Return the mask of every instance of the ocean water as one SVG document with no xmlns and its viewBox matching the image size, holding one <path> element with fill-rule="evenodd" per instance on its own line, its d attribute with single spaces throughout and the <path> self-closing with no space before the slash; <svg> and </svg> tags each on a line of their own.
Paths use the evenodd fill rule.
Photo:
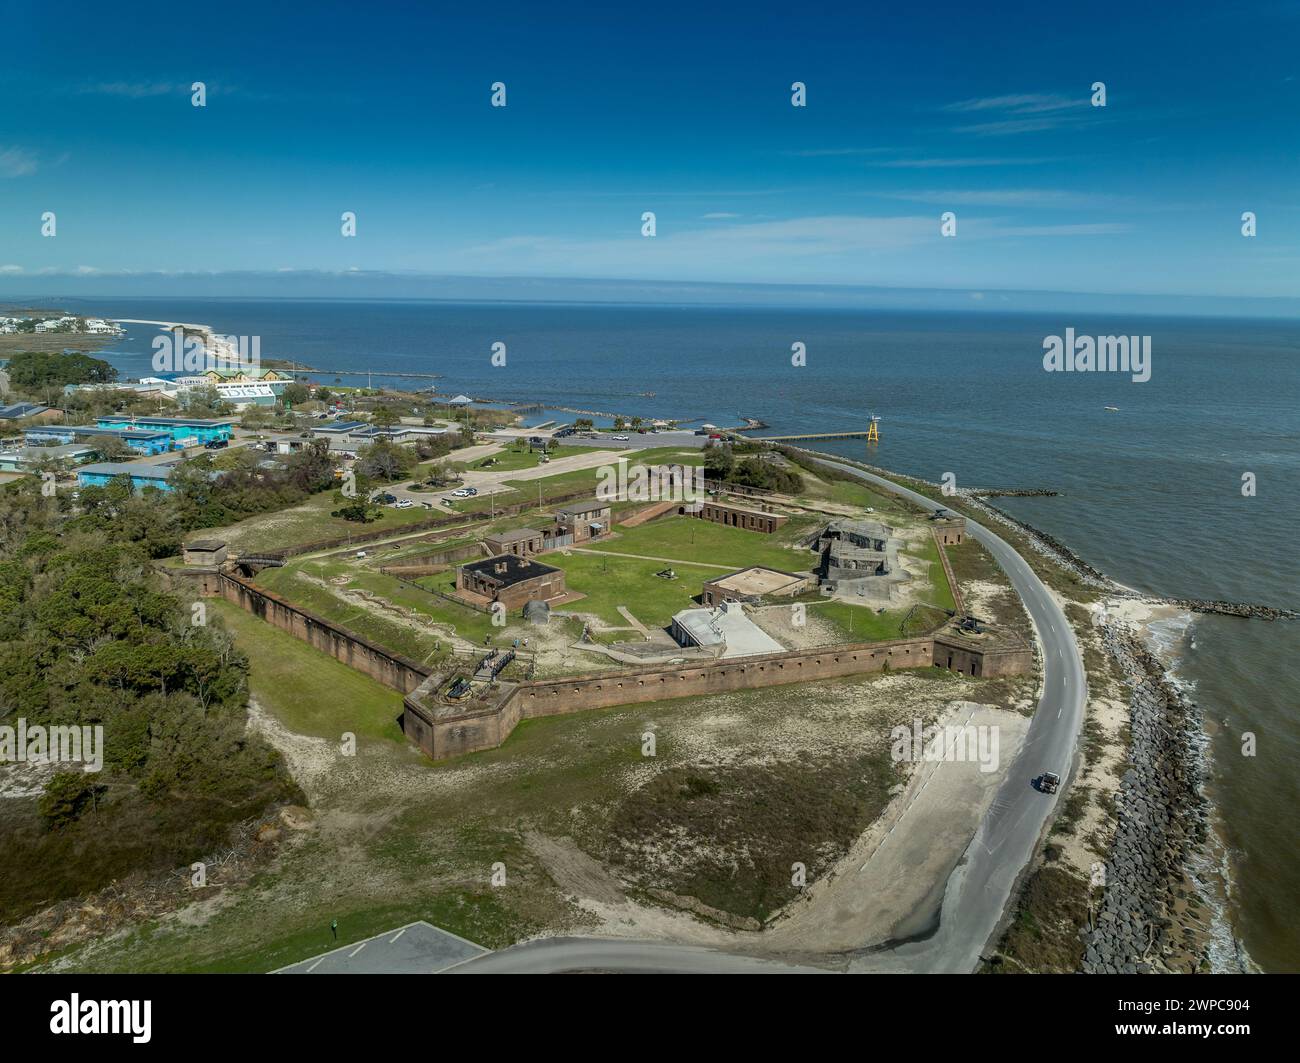
<svg viewBox="0 0 1300 1063">
<path fill-rule="evenodd" d="M 732 425 L 745 415 L 769 422 L 771 434 L 863 429 L 872 413 L 881 416 L 882 442 L 870 448 L 862 441 L 817 446 L 934 481 L 951 472 L 962 486 L 1046 487 L 1065 492 L 1060 498 L 1003 499 L 1008 511 L 1057 537 L 1098 568 L 1143 592 L 1300 606 L 1295 540 L 1300 510 L 1300 322 L 1081 315 L 1020 315 L 646 306 L 215 300 L 59 299 L 69 309 L 108 316 L 208 323 L 222 333 L 261 337 L 261 354 L 333 369 L 373 369 L 375 382 L 425 388 L 431 381 L 388 379 L 381 370 L 439 373 L 438 391 Z M 1212 794 L 1220 810 L 1232 876 L 1231 924 L 1253 960 L 1267 971 L 1300 971 L 1300 863 L 1293 817 L 1300 802 L 1300 624 L 1203 617 L 1168 639 L 1214 733 Z M 1152 343 L 1151 379 L 1141 384 L 1114 373 L 1045 373 L 1042 340 L 1069 327 L 1079 335 L 1148 335 Z M 107 354 L 125 377 L 150 373 L 151 327 L 135 325 Z M 507 344 L 507 366 L 490 365 L 492 343 Z M 791 366 L 791 344 L 806 344 L 807 366 Z M 1255 497 L 1241 494 L 1244 473 L 1256 478 Z M 1256 755 L 1241 753 L 1246 732 L 1255 735 Z"/>
</svg>

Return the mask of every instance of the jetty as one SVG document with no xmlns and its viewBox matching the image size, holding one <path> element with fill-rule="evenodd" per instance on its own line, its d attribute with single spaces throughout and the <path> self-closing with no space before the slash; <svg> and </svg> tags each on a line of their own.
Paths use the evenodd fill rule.
<svg viewBox="0 0 1300 1063">
<path fill-rule="evenodd" d="M 282 372 L 292 375 L 331 375 L 340 377 L 349 376 L 365 376 L 369 378 L 374 376 L 419 379 L 441 379 L 444 374 L 392 370 L 384 369 L 350 370 L 342 370 L 330 368 L 277 368 L 277 372 Z"/>
</svg>

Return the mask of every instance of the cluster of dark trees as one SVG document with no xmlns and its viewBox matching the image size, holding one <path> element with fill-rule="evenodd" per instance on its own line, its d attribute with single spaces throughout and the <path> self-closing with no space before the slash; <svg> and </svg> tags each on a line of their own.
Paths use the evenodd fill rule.
<svg viewBox="0 0 1300 1063">
<path fill-rule="evenodd" d="M 61 389 L 68 384 L 96 384 L 113 382 L 118 372 L 107 362 L 82 353 L 70 352 L 18 352 L 9 357 L 6 368 L 12 390 L 35 397 L 41 396 L 46 389 Z"/>
<path fill-rule="evenodd" d="M 379 440 L 362 448 L 358 453 L 355 469 L 359 477 L 374 481 L 394 482 L 407 477 L 415 464 L 447 457 L 453 450 L 473 444 L 473 435 L 462 430 L 454 430 L 442 435 L 421 439 L 412 445 L 395 444 L 386 440 Z"/>
<path fill-rule="evenodd" d="M 730 443 L 706 449 L 705 455 L 705 473 L 708 478 L 739 485 L 764 489 L 789 494 L 799 494 L 805 485 L 802 476 L 783 461 L 774 459 L 772 454 L 756 448 L 752 450 L 739 450 Z"/>
<path fill-rule="evenodd" d="M 8 923 L 57 900 L 93 891 L 127 875 L 189 864 L 222 842 L 231 826 L 280 801 L 301 799 L 275 750 L 247 731 L 247 662 L 227 633 L 161 586 L 150 564 L 147 540 L 117 535 L 121 529 L 62 524 L 56 504 L 30 482 L 0 490 L 0 725 L 103 727 L 102 770 L 86 773 L 79 764 L 58 765 L 38 796 L 0 801 L 0 910 Z"/>
</svg>

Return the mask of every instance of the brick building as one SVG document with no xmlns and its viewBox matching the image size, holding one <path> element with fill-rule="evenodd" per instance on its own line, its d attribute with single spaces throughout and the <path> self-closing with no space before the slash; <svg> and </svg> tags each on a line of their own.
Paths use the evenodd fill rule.
<svg viewBox="0 0 1300 1063">
<path fill-rule="evenodd" d="M 579 503 L 563 507 L 556 511 L 557 531 L 560 536 L 571 535 L 574 542 L 578 542 L 598 536 L 609 529 L 611 521 L 611 509 L 609 503 L 598 500 L 589 502 Z"/>
<path fill-rule="evenodd" d="M 484 537 L 484 544 L 493 555 L 510 554 L 520 557 L 531 556 L 551 547 L 547 538 L 542 531 L 529 528 L 522 528 L 513 530 L 495 533 Z"/>
<path fill-rule="evenodd" d="M 788 521 L 788 516 L 765 509 L 757 509 L 710 501 L 705 501 L 682 507 L 678 513 L 696 516 L 701 519 L 724 525 L 771 534 Z"/>
<path fill-rule="evenodd" d="M 942 545 L 958 545 L 964 542 L 965 534 L 965 518 L 947 511 L 937 512 L 931 517 L 935 536 Z"/>
<path fill-rule="evenodd" d="M 457 570 L 456 589 L 472 600 L 488 603 L 500 602 L 507 610 L 521 609 L 530 601 L 551 601 L 564 597 L 566 592 L 564 571 L 529 558 L 507 553 L 463 565 Z"/>
</svg>

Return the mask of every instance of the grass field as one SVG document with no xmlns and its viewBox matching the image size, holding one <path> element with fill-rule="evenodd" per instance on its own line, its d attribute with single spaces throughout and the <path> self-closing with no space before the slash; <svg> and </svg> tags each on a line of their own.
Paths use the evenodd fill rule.
<svg viewBox="0 0 1300 1063">
<path fill-rule="evenodd" d="M 871 509 L 881 519 L 898 519 L 908 516 L 912 511 L 896 498 L 885 493 L 879 493 L 862 484 L 842 480 L 824 481 L 814 477 L 805 470 L 800 470 L 806 486 L 802 498 L 813 503 L 825 501 Z"/>
<path fill-rule="evenodd" d="M 541 452 L 533 452 L 526 448 L 522 450 L 508 448 L 498 453 L 472 462 L 453 462 L 453 467 L 460 471 L 471 470 L 480 470 L 488 472 L 506 472 L 537 468 L 540 464 Z M 555 450 L 548 452 L 548 457 L 553 461 L 589 453 L 600 448 L 584 446 L 562 446 Z M 484 462 L 493 462 L 487 466 Z"/>
<path fill-rule="evenodd" d="M 875 818 L 898 774 L 872 735 L 887 733 L 886 724 L 913 711 L 906 699 L 929 698 L 927 681 L 873 695 L 882 677 L 807 685 L 795 700 L 759 690 L 522 721 L 502 748 L 433 764 L 384 729 L 383 717 L 397 696 L 362 676 L 342 687 L 344 667 L 318 654 L 300 675 L 301 695 L 282 691 L 280 657 L 316 652 L 251 617 L 232 617 L 231 627 L 252 665 L 252 695 L 281 725 L 325 738 L 308 757 L 307 785 L 314 823 L 246 885 L 225 889 L 216 870 L 211 904 L 198 897 L 186 916 L 139 923 L 62 958 L 70 968 L 83 971 L 190 972 L 268 971 L 420 918 L 493 949 L 548 929 L 582 932 L 584 918 L 527 841 L 530 831 L 572 843 L 624 877 L 633 889 L 659 885 L 744 915 L 762 916 L 795 895 L 788 878 L 791 860 L 805 860 L 814 878 Z M 349 731 L 379 733 L 353 757 L 336 757 L 329 748 L 344 723 Z M 636 843 L 651 846 L 662 858 L 651 868 L 626 856 Z M 650 726 L 660 738 L 654 760 L 641 756 L 642 735 Z M 508 869 L 506 886 L 491 887 L 492 866 L 500 861 Z M 861 712 L 870 704 L 875 724 L 864 729 Z M 788 737 L 809 726 L 818 729 L 804 741 Z M 339 920 L 338 942 L 329 935 L 331 919 Z M 718 729 L 718 715 L 741 722 Z"/>
<path fill-rule="evenodd" d="M 809 570 L 817 559 L 812 551 L 787 545 L 790 541 L 813 531 L 820 521 L 810 518 L 794 518 L 773 535 L 730 527 L 686 516 L 669 516 L 632 528 L 616 528 L 617 536 L 597 545 L 593 549 L 662 557 L 740 568 L 759 565 L 790 572 Z"/>
<path fill-rule="evenodd" d="M 911 611 L 911 606 L 888 609 L 882 613 L 870 608 L 832 600 L 807 602 L 809 615 L 819 617 L 834 624 L 845 642 L 853 642 L 897 639 L 935 626 L 947 615 L 931 607 L 919 608 L 905 631 L 902 626 Z"/>
<path fill-rule="evenodd" d="M 258 575 L 257 583 L 299 605 L 368 639 L 418 661 L 427 662 L 441 655 L 436 644 L 447 641 L 434 632 L 422 630 L 345 601 L 335 592 L 295 575 L 300 571 L 318 579 L 328 580 L 345 575 L 350 581 L 346 588 L 340 587 L 338 591 L 362 589 L 439 623 L 451 625 L 459 636 L 477 644 L 486 636 L 505 636 L 511 629 L 493 626 L 489 615 L 448 600 L 430 592 L 433 587 L 447 591 L 455 582 L 452 574 L 425 577 L 429 591 L 404 581 L 377 571 L 341 562 L 297 561 L 278 569 L 268 569 Z"/>
<path fill-rule="evenodd" d="M 683 565 L 674 565 L 678 580 L 668 580 L 657 577 L 655 573 L 667 567 L 661 562 L 609 557 L 588 553 L 549 553 L 542 560 L 565 571 L 567 588 L 587 595 L 584 599 L 562 608 L 558 612 L 594 613 L 611 626 L 626 627 L 628 622 L 618 613 L 618 606 L 624 606 L 647 627 L 666 627 L 676 611 L 697 606 L 693 596 L 698 594 L 704 581 L 722 574 L 722 570 Z"/>
<path fill-rule="evenodd" d="M 405 525 L 428 519 L 435 514 L 420 507 L 400 511 L 388 506 L 382 508 L 383 516 L 373 523 L 362 524 L 333 517 L 329 514 L 341 505 L 333 497 L 332 490 L 314 496 L 302 504 L 285 510 L 262 514 L 223 528 L 205 529 L 201 537 L 223 539 L 234 552 L 247 553 L 263 550 L 273 550 L 391 528 L 397 535 Z"/>
<path fill-rule="evenodd" d="M 219 599 L 208 601 L 208 610 L 232 632 L 240 649 L 250 657 L 250 684 L 261 705 L 295 733 L 337 741 L 344 732 L 352 732 L 360 739 L 404 742 L 398 721 L 402 713 L 402 696 L 236 606 Z"/>
</svg>

